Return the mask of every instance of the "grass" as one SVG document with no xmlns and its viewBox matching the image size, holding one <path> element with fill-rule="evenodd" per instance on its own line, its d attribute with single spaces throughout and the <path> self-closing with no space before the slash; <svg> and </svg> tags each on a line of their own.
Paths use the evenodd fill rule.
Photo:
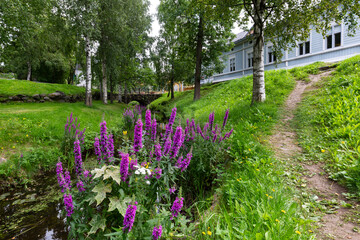
<svg viewBox="0 0 360 240">
<path fill-rule="evenodd" d="M 307 154 L 307 158 L 324 162 L 328 173 L 332 179 L 336 180 L 345 185 L 358 196 L 360 196 L 360 165 L 359 161 L 360 153 L 360 86 L 360 56 L 356 56 L 340 63 L 332 75 L 321 83 L 321 88 L 317 90 L 307 97 L 303 103 L 297 115 L 297 120 L 300 126 L 298 131 L 301 138 L 301 143 Z"/>
<path fill-rule="evenodd" d="M 297 191 L 290 187 L 283 176 L 287 174 L 282 163 L 273 157 L 271 152 L 265 145 L 264 135 L 270 134 L 279 117 L 280 109 L 286 98 L 295 85 L 295 79 L 305 80 L 309 73 L 314 73 L 320 64 L 316 64 L 297 69 L 272 71 L 265 72 L 267 100 L 263 103 L 250 107 L 251 99 L 252 80 L 251 76 L 214 85 L 202 92 L 202 98 L 196 102 L 192 101 L 192 92 L 183 93 L 172 100 L 164 96 L 151 104 L 152 109 L 164 112 L 168 117 L 172 107 L 176 106 L 180 115 L 179 121 L 184 122 L 186 118 L 198 119 L 202 126 L 208 119 L 209 112 L 215 111 L 215 122 L 221 123 L 226 109 L 230 109 L 228 125 L 234 127 L 234 132 L 231 138 L 232 147 L 229 153 L 232 157 L 232 162 L 224 169 L 220 170 L 219 186 L 216 190 L 215 197 L 211 197 L 198 202 L 193 207 L 197 208 L 200 216 L 199 233 L 199 239 L 313 239 L 314 237 L 309 228 L 311 220 L 306 220 L 305 213 L 302 209 Z"/>
<path fill-rule="evenodd" d="M 49 94 L 57 91 L 61 91 L 65 93 L 70 95 L 81 94 L 85 94 L 85 88 L 71 85 L 62 84 L 58 84 L 42 83 L 23 80 L 0 79 L 0 86 L 1 84 L 0 92 L 0 96 L 4 97 L 13 96 L 19 94 L 30 96 L 37 94 Z"/>
<path fill-rule="evenodd" d="M 85 106 L 84 103 L 36 103 L 4 104 L 0 105 L 0 157 L 10 160 L 5 163 L 0 165 L 0 175 L 4 175 L 9 176 L 16 172 L 21 164 L 29 171 L 41 168 L 50 168 L 61 154 L 58 150 L 61 144 L 64 134 L 64 127 L 68 116 L 72 113 L 78 120 L 81 125 L 81 129 L 86 128 L 85 140 L 88 148 L 92 148 L 93 138 L 100 129 L 99 125 L 103 117 L 108 123 L 109 128 L 114 129 L 122 122 L 122 113 L 126 106 L 125 104 L 114 104 L 104 105 L 99 101 L 94 101 L 91 108 Z M 23 161 L 29 160 L 25 163 L 18 163 L 20 154 L 24 155 Z"/>
</svg>

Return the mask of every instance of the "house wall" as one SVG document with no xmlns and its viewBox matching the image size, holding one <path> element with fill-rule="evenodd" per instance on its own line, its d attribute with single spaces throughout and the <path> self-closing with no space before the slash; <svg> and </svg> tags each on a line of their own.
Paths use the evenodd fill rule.
<svg viewBox="0 0 360 240">
<path fill-rule="evenodd" d="M 354 36 L 348 36 L 348 32 L 347 28 L 343 23 L 338 27 L 335 23 L 331 30 L 328 31 L 327 35 L 332 35 L 333 47 L 334 45 L 334 33 L 341 30 L 341 46 L 331 48 L 327 49 L 326 38 L 323 38 L 322 34 L 318 33 L 314 30 L 311 30 L 309 39 L 310 43 L 310 53 L 302 55 L 299 55 L 299 47 L 283 52 L 282 62 L 276 65 L 268 62 L 268 55 L 270 43 L 266 44 L 264 48 L 264 56 L 265 70 L 270 70 L 284 68 L 292 68 L 292 67 L 310 64 L 317 61 L 330 62 L 339 61 L 355 55 L 360 54 L 360 30 L 356 31 Z M 224 55 L 228 57 L 226 61 L 224 72 L 213 76 L 213 82 L 219 82 L 238 78 L 247 75 L 252 74 L 252 67 L 249 69 L 247 58 L 249 52 L 252 52 L 252 44 L 249 43 L 248 39 L 245 38 L 237 43 L 231 52 L 224 53 Z M 230 58 L 235 57 L 236 67 L 235 71 L 230 72 Z"/>
</svg>

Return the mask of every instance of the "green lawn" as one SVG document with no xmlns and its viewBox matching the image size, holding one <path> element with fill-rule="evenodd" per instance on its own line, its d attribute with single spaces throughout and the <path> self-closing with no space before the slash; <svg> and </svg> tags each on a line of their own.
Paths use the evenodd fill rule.
<svg viewBox="0 0 360 240">
<path fill-rule="evenodd" d="M 85 94 L 85 88 L 71 85 L 62 84 L 58 84 L 42 83 L 23 80 L 18 80 L 0 79 L 0 96 L 5 97 L 9 96 L 13 96 L 19 94 L 30 96 L 37 94 L 48 94 L 52 93 L 56 91 L 61 91 L 67 94 Z"/>
<path fill-rule="evenodd" d="M 39 156 L 39 158 L 56 158 L 51 160 L 56 162 L 57 158 L 56 154 L 60 151 L 55 151 L 61 144 L 62 139 L 64 135 L 64 127 L 68 116 L 73 112 L 73 116 L 78 118 L 78 121 L 81 125 L 81 129 L 86 128 L 86 139 L 90 148 L 95 134 L 99 132 L 99 125 L 103 117 L 108 123 L 108 128 L 115 128 L 122 120 L 122 114 L 127 105 L 119 103 L 104 105 L 99 101 L 94 101 L 91 108 L 85 106 L 83 102 L 73 103 L 33 103 L 11 104 L 0 104 L 0 157 L 7 159 L 18 158 L 22 152 L 24 155 L 32 153 L 45 154 L 44 156 Z M 9 170 L 4 166 L 0 165 L 0 175 L 2 169 Z"/>
</svg>

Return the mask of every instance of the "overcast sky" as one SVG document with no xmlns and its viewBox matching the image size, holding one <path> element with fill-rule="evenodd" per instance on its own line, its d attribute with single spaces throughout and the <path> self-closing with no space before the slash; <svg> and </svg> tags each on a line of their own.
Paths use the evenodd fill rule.
<svg viewBox="0 0 360 240">
<path fill-rule="evenodd" d="M 153 17 L 152 28 L 150 35 L 153 36 L 157 36 L 159 35 L 160 27 L 159 23 L 156 17 L 157 12 L 157 8 L 160 2 L 160 0 L 150 0 L 150 13 L 152 16 Z M 232 31 L 235 35 L 236 34 L 242 31 L 241 30 L 241 29 L 237 27 L 234 27 Z"/>
</svg>

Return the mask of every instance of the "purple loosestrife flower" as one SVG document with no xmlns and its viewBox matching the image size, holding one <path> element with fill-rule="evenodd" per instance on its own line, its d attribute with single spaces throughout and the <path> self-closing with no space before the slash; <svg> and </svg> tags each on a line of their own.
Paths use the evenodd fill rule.
<svg viewBox="0 0 360 240">
<path fill-rule="evenodd" d="M 216 140 L 218 135 L 216 134 L 215 134 L 212 140 L 212 141 L 214 144 Z"/>
<path fill-rule="evenodd" d="M 206 123 L 204 126 L 203 130 L 203 134 L 206 134 L 209 127 L 209 123 Z"/>
<path fill-rule="evenodd" d="M 156 142 L 154 141 L 156 141 L 157 129 L 157 122 L 155 118 L 154 118 L 151 124 L 151 137 L 152 141 Z"/>
<path fill-rule="evenodd" d="M 162 227 L 160 224 L 157 228 L 156 225 L 153 230 L 152 236 L 153 234 L 153 240 L 157 240 L 161 237 L 162 233 Z"/>
<path fill-rule="evenodd" d="M 80 192 L 81 192 L 85 191 L 84 184 L 81 180 L 79 180 L 76 185 L 79 191 Z"/>
<path fill-rule="evenodd" d="M 162 169 L 160 168 L 155 168 L 154 170 L 154 174 L 157 179 L 160 179 L 162 174 Z"/>
<path fill-rule="evenodd" d="M 171 141 L 170 137 L 166 139 L 163 150 L 163 156 L 167 155 L 170 151 L 171 147 Z"/>
<path fill-rule="evenodd" d="M 150 135 L 151 127 L 151 112 L 148 108 L 145 114 L 145 127 L 146 135 Z"/>
<path fill-rule="evenodd" d="M 183 160 L 181 164 L 181 171 L 182 173 L 185 169 L 186 170 L 190 163 L 192 157 L 192 153 L 190 152 L 186 155 L 188 156 L 184 159 Z"/>
<path fill-rule="evenodd" d="M 91 177 L 90 171 L 86 170 L 84 171 L 83 172 L 83 176 L 85 179 L 86 181 L 88 178 L 92 178 Z"/>
<path fill-rule="evenodd" d="M 67 216 L 68 217 L 70 217 L 73 213 L 74 209 L 73 202 L 71 194 L 64 194 L 64 204 L 66 208 Z"/>
<path fill-rule="evenodd" d="M 227 133 L 226 133 L 222 140 L 225 140 L 230 137 L 233 132 L 233 129 L 232 129 Z"/>
<path fill-rule="evenodd" d="M 65 173 L 64 180 L 63 191 L 61 192 L 64 192 L 66 190 L 70 190 L 71 188 L 71 179 L 69 171 L 66 171 Z"/>
<path fill-rule="evenodd" d="M 170 133 L 171 135 L 173 125 L 176 117 L 176 113 L 177 109 L 175 106 L 172 110 L 172 111 L 168 124 L 166 125 L 165 136 L 164 134 L 164 139 L 167 139 L 169 135 Z"/>
<path fill-rule="evenodd" d="M 183 158 L 183 156 L 180 156 L 177 161 L 176 165 L 175 166 L 179 168 L 182 168 Z"/>
<path fill-rule="evenodd" d="M 120 170 L 121 180 L 124 181 L 126 181 L 128 175 L 129 165 L 129 154 L 121 153 L 119 154 L 121 155 Z"/>
<path fill-rule="evenodd" d="M 105 161 L 108 155 L 107 156 L 108 148 L 108 139 L 107 132 L 106 121 L 103 121 L 100 125 L 100 147 L 103 159 Z"/>
<path fill-rule="evenodd" d="M 170 219 L 171 220 L 173 220 L 174 217 L 177 217 L 183 206 L 183 198 L 179 199 L 181 198 L 177 197 L 173 204 L 171 209 L 172 215 Z"/>
<path fill-rule="evenodd" d="M 127 228 L 129 232 L 130 232 L 133 226 L 135 218 L 137 208 L 136 204 L 138 203 L 136 201 L 134 205 L 128 205 L 128 207 L 125 214 L 123 224 L 124 228 L 123 229 L 124 233 Z"/>
<path fill-rule="evenodd" d="M 199 124 L 198 123 L 197 130 L 197 131 L 201 136 L 202 137 L 205 139 L 205 137 L 203 133 Z"/>
<path fill-rule="evenodd" d="M 101 160 L 101 152 L 99 139 L 96 137 L 95 138 L 94 146 L 95 150 L 95 154 L 97 157 L 99 164 Z"/>
<path fill-rule="evenodd" d="M 62 163 L 63 162 L 58 162 L 56 165 L 56 170 L 58 183 L 61 188 L 63 188 L 64 184 L 63 170 Z"/>
<path fill-rule="evenodd" d="M 190 128 L 191 126 L 194 130 L 195 132 L 196 128 L 195 130 L 196 127 L 195 121 L 193 118 L 190 125 Z"/>
<path fill-rule="evenodd" d="M 214 119 L 215 113 L 213 112 L 209 114 L 209 127 L 211 131 L 214 123 Z"/>
<path fill-rule="evenodd" d="M 109 135 L 108 140 L 108 153 L 107 151 L 108 155 L 108 158 L 110 162 L 111 162 L 114 155 L 114 144 L 113 135 Z"/>
<path fill-rule="evenodd" d="M 229 109 L 227 109 L 224 117 L 222 128 L 223 130 L 225 128 L 228 118 L 229 113 Z"/>
<path fill-rule="evenodd" d="M 171 148 L 172 152 L 171 158 L 175 158 L 177 155 L 182 145 L 184 140 L 182 128 L 181 126 L 178 126 L 175 133 L 173 143 L 172 150 Z"/>
<path fill-rule="evenodd" d="M 173 187 L 169 189 L 170 194 L 171 194 L 175 193 L 176 189 L 177 188 Z"/>
<path fill-rule="evenodd" d="M 80 141 L 78 140 L 77 139 L 74 143 L 74 148 L 75 164 L 75 171 L 77 175 L 80 175 L 82 171 L 82 159 L 81 154 Z"/>
<path fill-rule="evenodd" d="M 161 146 L 158 142 L 155 146 L 155 151 L 154 149 L 155 153 L 156 159 L 158 161 L 160 161 L 162 156 L 161 150 Z"/>
<path fill-rule="evenodd" d="M 137 165 L 137 159 L 133 159 L 129 158 L 130 162 L 130 169 L 134 171 L 138 168 L 134 167 Z"/>
<path fill-rule="evenodd" d="M 142 130 L 143 124 L 140 118 L 139 118 L 135 127 L 134 134 L 134 143 L 133 148 L 134 152 L 137 152 L 143 147 L 142 142 Z"/>
</svg>

